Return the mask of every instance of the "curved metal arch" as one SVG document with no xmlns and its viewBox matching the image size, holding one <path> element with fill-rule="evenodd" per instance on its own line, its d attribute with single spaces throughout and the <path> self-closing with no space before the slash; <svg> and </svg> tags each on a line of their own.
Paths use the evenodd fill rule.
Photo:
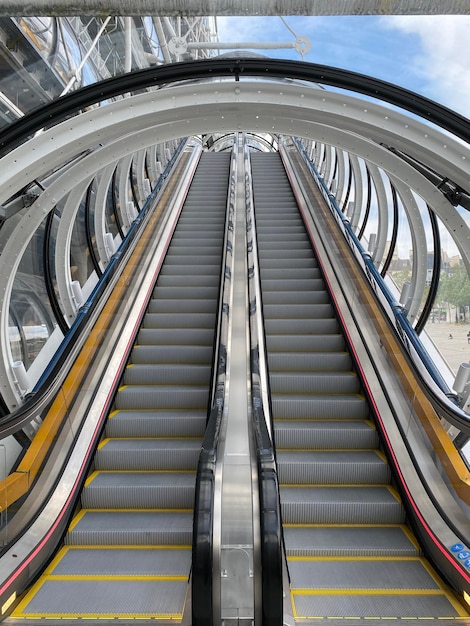
<svg viewBox="0 0 470 626">
<path fill-rule="evenodd" d="M 276 59 L 240 58 L 233 59 L 225 57 L 216 59 L 177 63 L 148 68 L 108 79 L 68 94 L 9 125 L 0 136 L 0 149 L 4 154 L 36 132 L 54 121 L 60 120 L 101 101 L 115 97 L 131 91 L 182 81 L 229 76 L 238 81 L 241 77 L 286 78 L 318 84 L 329 85 L 364 95 L 393 104 L 443 128 L 468 143 L 470 139 L 470 121 L 463 116 L 423 96 L 393 84 L 355 72 L 312 63 Z"/>
<path fill-rule="evenodd" d="M 385 135 L 389 143 L 400 146 L 409 154 L 428 155 L 428 163 L 437 170 L 443 161 L 439 154 L 446 145 L 448 158 L 445 173 L 470 181 L 470 161 L 468 149 L 459 142 L 401 114 L 376 107 L 364 114 L 364 103 L 357 98 L 313 89 L 309 89 L 306 103 L 304 85 L 282 85 L 282 91 L 276 83 L 247 83 L 235 88 L 230 82 L 197 84 L 197 88 L 186 85 L 138 95 L 83 114 L 71 122 L 64 122 L 50 129 L 4 156 L 1 160 L 5 165 L 0 172 L 0 201 L 5 202 L 24 187 L 25 181 L 40 178 L 53 168 L 59 167 L 63 162 L 96 145 L 112 140 L 118 131 L 130 134 L 145 126 L 152 127 L 173 121 L 178 124 L 184 117 L 189 125 L 199 115 L 202 130 L 213 128 L 222 129 L 227 126 L 225 119 L 229 113 L 236 129 L 251 129 L 257 132 L 271 132 L 277 129 L 278 120 L 285 118 L 291 119 L 286 134 L 300 134 L 310 137 L 309 133 L 297 132 L 297 127 L 315 122 L 340 128 L 345 134 L 352 133 L 380 142 Z M 410 131 L 408 137 L 403 135 L 406 126 Z M 345 106 L 348 110 L 348 118 L 344 112 Z M 229 104 L 234 110 L 228 113 Z M 368 161 L 367 153 L 363 158 Z"/>
<path fill-rule="evenodd" d="M 383 260 L 387 244 L 388 232 L 388 210 L 389 208 L 384 183 L 379 170 L 376 165 L 369 162 L 368 167 L 375 192 L 377 201 L 377 205 L 378 223 L 376 245 L 373 257 L 375 263 L 378 267 L 383 264 Z"/>
<path fill-rule="evenodd" d="M 105 243 L 105 228 L 108 192 L 110 185 L 112 185 L 113 179 L 118 162 L 112 162 L 100 171 L 97 177 L 98 183 L 95 202 L 94 223 L 94 230 L 96 241 L 96 248 L 98 252 L 98 271 L 102 273 L 108 262 Z"/>
<path fill-rule="evenodd" d="M 71 243 L 73 230 L 77 214 L 82 200 L 92 179 L 88 178 L 73 186 L 70 192 L 64 206 L 58 228 L 55 256 L 56 260 L 56 269 L 57 285 L 59 297 L 66 320 L 70 326 L 75 318 L 77 310 L 74 301 L 71 285 L 72 280 L 70 263 L 71 253 Z"/>
<path fill-rule="evenodd" d="M 413 262 L 410 297 L 410 303 L 407 309 L 407 315 L 411 321 L 415 320 L 421 304 L 421 296 L 424 291 L 427 275 L 427 242 L 425 230 L 419 208 L 415 199 L 409 187 L 391 175 L 390 178 L 397 193 L 400 198 L 403 208 L 407 217 L 412 240 Z"/>
</svg>

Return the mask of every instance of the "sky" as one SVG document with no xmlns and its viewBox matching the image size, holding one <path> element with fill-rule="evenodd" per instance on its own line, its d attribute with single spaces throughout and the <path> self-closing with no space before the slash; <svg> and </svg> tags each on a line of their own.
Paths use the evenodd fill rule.
<svg viewBox="0 0 470 626">
<path fill-rule="evenodd" d="M 299 37 L 308 37 L 311 41 L 311 51 L 304 57 L 306 61 L 352 70 L 389 81 L 417 92 L 470 118 L 470 16 L 321 16 L 305 17 L 284 17 L 291 31 Z M 219 37 L 221 42 L 293 42 L 294 36 L 279 17 L 235 17 L 217 18 Z M 266 56 L 301 60 L 301 56 L 293 50 L 257 50 Z"/>
</svg>

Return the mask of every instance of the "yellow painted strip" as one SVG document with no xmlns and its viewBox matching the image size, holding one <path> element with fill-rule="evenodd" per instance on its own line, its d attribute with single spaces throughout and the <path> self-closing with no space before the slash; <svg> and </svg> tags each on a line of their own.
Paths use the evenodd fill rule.
<svg viewBox="0 0 470 626">
<path fill-rule="evenodd" d="M 111 513 L 119 513 L 117 512 L 125 513 L 131 513 L 136 512 L 143 513 L 147 512 L 152 513 L 169 513 L 167 512 L 176 513 L 192 513 L 193 509 L 179 509 L 177 508 L 173 509 L 167 508 L 156 509 L 132 508 L 126 509 L 122 508 L 111 508 L 113 509 L 104 508 L 96 509 L 92 508 L 87 509 L 82 509 L 78 515 L 82 514 L 86 514 L 87 512 L 96 513 L 100 513 L 104 512 Z"/>
<path fill-rule="evenodd" d="M 189 576 L 185 575 L 147 575 L 112 575 L 109 574 L 105 575 L 49 575 L 45 578 L 48 580 L 68 582 L 66 581 L 107 581 L 111 582 L 124 581 L 147 582 L 151 581 L 158 582 L 171 582 L 175 581 L 180 582 L 187 582 Z"/>
<path fill-rule="evenodd" d="M 345 588 L 337 589 L 326 589 L 298 589 L 292 590 L 292 595 L 313 596 L 321 596 L 325 595 L 338 596 L 379 596 L 383 595 L 388 596 L 437 596 L 447 596 L 442 590 L 422 589 L 391 589 L 385 588 L 371 589 L 367 588 L 349 589 Z"/>
<path fill-rule="evenodd" d="M 140 271 L 139 264 L 147 246 L 154 236 L 155 229 L 167 204 L 168 199 L 173 192 L 179 174 L 183 167 L 184 158 L 178 164 L 176 170 L 163 194 L 158 206 L 150 218 L 147 226 L 131 256 L 113 292 L 104 306 L 100 315 L 64 381 L 60 393 L 58 393 L 16 471 L 0 482 L 0 492 L 6 495 L 5 499 L 7 508 L 27 493 L 36 478 L 62 424 L 77 392 L 80 388 L 83 380 L 96 353 L 101 345 L 103 337 L 113 322 L 113 315 L 124 298 L 128 283 L 132 283 L 132 278 L 135 272 Z"/>
<path fill-rule="evenodd" d="M 125 550 L 134 551 L 138 550 L 145 551 L 156 551 L 154 552 L 163 551 L 190 551 L 193 547 L 188 544 L 154 544 L 150 545 L 138 544 L 115 544 L 111 545 L 107 544 L 103 545 L 99 544 L 85 544 L 75 545 L 76 544 L 64 546 L 59 553 L 64 554 L 69 551 L 92 550 L 107 550 L 111 551 L 116 550 Z"/>
<path fill-rule="evenodd" d="M 167 474 L 176 475 L 184 474 L 189 475 L 196 475 L 196 471 L 194 470 L 163 469 L 165 470 L 96 470 L 90 475 L 85 484 L 86 485 L 99 475 L 113 474 L 126 475 L 144 474 L 161 475 Z"/>
<path fill-rule="evenodd" d="M 101 443 L 99 444 L 98 449 L 100 449 L 106 444 L 110 442 L 117 441 L 136 441 L 140 442 L 153 441 L 157 442 L 160 441 L 202 441 L 203 437 L 201 436 L 173 436 L 163 437 L 157 436 L 159 437 L 111 437 L 103 439 Z"/>
<path fill-rule="evenodd" d="M 105 613 L 101 614 L 89 613 L 67 613 L 55 614 L 29 613 L 25 615 L 14 612 L 11 616 L 28 620 L 40 620 L 44 618 L 51 620 L 71 619 L 96 620 L 112 620 L 118 624 L 120 619 L 136 620 L 141 619 L 163 620 L 167 621 L 171 620 L 177 622 L 182 620 L 182 613 L 167 613 L 163 614 L 143 613 L 138 614 L 134 613 Z"/>
<path fill-rule="evenodd" d="M 470 505 L 470 472 L 459 454 L 428 399 L 416 380 L 413 370 L 410 366 L 404 354 L 404 349 L 387 321 L 383 319 L 383 314 L 355 260 L 351 258 L 349 246 L 337 228 L 333 226 L 330 212 L 326 207 L 323 199 L 313 182 L 309 182 L 309 187 L 318 202 L 320 211 L 327 217 L 326 222 L 330 236 L 338 248 L 343 251 L 344 263 L 355 285 L 357 294 L 368 312 L 370 318 L 373 322 L 390 361 L 399 378 L 413 408 L 418 416 L 451 483 L 463 501 Z"/>
</svg>

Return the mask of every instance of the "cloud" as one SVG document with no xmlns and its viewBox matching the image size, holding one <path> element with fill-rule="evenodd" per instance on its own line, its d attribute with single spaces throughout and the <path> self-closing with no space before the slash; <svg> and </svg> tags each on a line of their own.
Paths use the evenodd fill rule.
<svg viewBox="0 0 470 626">
<path fill-rule="evenodd" d="M 426 90 L 426 95 L 465 115 L 470 118 L 470 83 L 468 72 L 470 65 L 470 17 L 464 16 L 390 16 L 381 20 L 381 26 L 386 29 L 394 30 L 411 38 L 418 37 L 421 45 L 412 56 L 410 62 L 417 79 L 423 83 Z"/>
</svg>

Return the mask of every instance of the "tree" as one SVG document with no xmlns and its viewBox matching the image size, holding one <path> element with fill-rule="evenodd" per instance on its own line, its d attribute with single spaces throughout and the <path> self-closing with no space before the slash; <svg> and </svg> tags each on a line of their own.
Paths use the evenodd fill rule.
<svg viewBox="0 0 470 626">
<path fill-rule="evenodd" d="M 470 282 L 469 277 L 463 267 L 452 268 L 449 273 L 441 273 L 437 298 L 438 302 L 446 302 L 450 305 L 456 307 L 456 322 L 467 317 L 467 311 L 470 306 Z"/>
</svg>

